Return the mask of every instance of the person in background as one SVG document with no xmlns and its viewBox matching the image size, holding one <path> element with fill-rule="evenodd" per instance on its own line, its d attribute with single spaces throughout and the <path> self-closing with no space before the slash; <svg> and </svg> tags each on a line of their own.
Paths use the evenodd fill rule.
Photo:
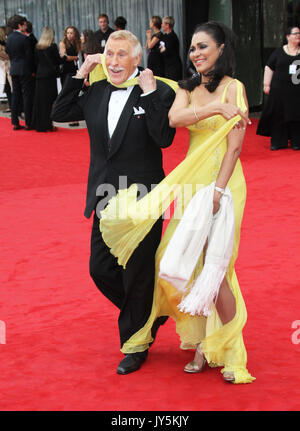
<svg viewBox="0 0 300 431">
<path fill-rule="evenodd" d="M 86 30 L 83 30 L 80 37 L 81 41 L 81 65 L 82 65 L 88 55 L 99 53 L 101 53 L 101 47 L 93 31 L 88 29 L 84 29 Z M 88 86 L 89 86 L 89 76 L 87 76 L 84 81 L 84 84 L 83 91 L 86 91 Z"/>
<path fill-rule="evenodd" d="M 6 52 L 9 56 L 10 60 L 10 74 L 12 77 L 12 85 L 13 87 L 11 109 L 11 121 L 13 126 L 13 130 L 19 130 L 23 128 L 19 123 L 19 119 L 18 117 L 20 104 L 23 96 L 24 115 L 25 113 L 25 130 L 30 130 L 32 110 L 34 85 L 33 77 L 34 73 L 33 66 L 34 62 L 32 48 L 29 38 L 23 34 L 26 28 L 26 19 L 19 15 L 13 15 L 8 21 L 8 26 L 13 28 L 13 32 L 8 35 L 6 42 Z"/>
<path fill-rule="evenodd" d="M 57 88 L 57 78 L 59 75 L 59 65 L 65 61 L 64 58 L 59 55 L 58 47 L 54 42 L 54 30 L 50 27 L 44 27 L 39 41 L 36 45 L 35 50 L 36 74 L 36 84 L 32 120 L 32 128 L 39 132 L 53 131 L 57 130 L 52 124 L 50 116 L 53 104 L 58 95 Z"/>
<path fill-rule="evenodd" d="M 126 29 L 127 21 L 123 16 L 120 16 L 116 18 L 114 22 L 115 29 L 116 31 L 120 30 L 124 30 Z"/>
<path fill-rule="evenodd" d="M 77 65 L 78 55 L 81 50 L 80 34 L 77 28 L 73 26 L 67 26 L 64 30 L 62 39 L 59 44 L 59 52 L 61 57 L 64 57 L 65 61 L 61 69 L 61 83 L 63 87 L 67 75 L 75 75 L 78 68 Z"/>
<path fill-rule="evenodd" d="M 37 42 L 37 40 L 34 34 L 33 35 L 33 30 L 32 23 L 30 21 L 26 21 L 26 27 L 24 33 L 30 40 L 34 51 L 35 46 Z"/>
<path fill-rule="evenodd" d="M 71 76 L 75 75 L 78 69 L 77 62 L 79 58 L 79 54 L 81 50 L 81 45 L 80 36 L 79 32 L 77 28 L 73 26 L 68 26 L 64 29 L 63 38 L 59 44 L 59 50 L 60 56 L 66 59 L 62 65 L 60 73 L 61 84 L 63 88 L 63 86 L 67 76 Z M 70 127 L 74 127 L 79 126 L 79 122 L 68 123 Z"/>
<path fill-rule="evenodd" d="M 86 29 L 82 31 L 80 38 L 81 42 L 81 46 L 82 62 L 83 63 L 87 56 L 87 55 L 92 54 L 100 53 L 101 51 L 101 47 L 95 34 L 92 30 Z"/>
<path fill-rule="evenodd" d="M 5 114 L 11 112 L 11 94 L 12 82 L 11 77 L 9 72 L 10 68 L 10 63 L 8 54 L 5 51 L 6 37 L 7 39 L 6 33 L 6 29 L 3 25 L 0 28 L 0 87 L 1 85 L 0 91 L 2 91 L 6 94 L 8 103 L 8 108 L 4 110 Z"/>
<path fill-rule="evenodd" d="M 288 147 L 288 140 L 294 150 L 300 150 L 300 111 L 298 106 L 300 98 L 300 88 L 298 75 L 300 58 L 300 31 L 299 27 L 289 27 L 286 32 L 287 43 L 282 47 L 276 49 L 269 58 L 265 67 L 264 78 L 264 92 L 268 97 L 258 124 L 257 131 L 257 135 L 267 136 L 271 136 L 271 145 L 270 149 L 274 151 Z"/>
<path fill-rule="evenodd" d="M 106 43 L 110 35 L 114 30 L 110 27 L 109 26 L 109 20 L 107 15 L 103 13 L 101 14 L 100 14 L 98 18 L 98 22 L 99 30 L 96 31 L 95 34 L 99 43 L 101 47 L 101 53 L 103 53 L 105 48 Z"/>
<path fill-rule="evenodd" d="M 177 81 L 182 78 L 182 64 L 179 52 L 179 41 L 177 36 L 173 29 L 175 22 L 174 18 L 170 16 L 165 16 L 162 21 L 162 29 L 164 33 L 162 39 L 163 44 L 160 44 L 160 51 L 163 57 L 164 65 L 164 77 Z"/>
<path fill-rule="evenodd" d="M 160 16 L 152 16 L 149 24 L 150 28 L 146 32 L 146 38 L 147 36 L 146 44 L 146 48 L 148 52 L 147 67 L 152 70 L 154 75 L 164 77 L 164 66 L 163 57 L 160 51 L 160 44 L 162 40 L 163 35 L 161 31 L 162 20 Z"/>
</svg>

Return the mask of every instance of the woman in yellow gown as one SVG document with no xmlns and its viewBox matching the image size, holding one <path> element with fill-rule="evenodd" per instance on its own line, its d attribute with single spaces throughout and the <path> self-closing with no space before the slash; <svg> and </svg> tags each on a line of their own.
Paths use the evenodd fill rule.
<svg viewBox="0 0 300 431">
<path fill-rule="evenodd" d="M 197 26 L 191 42 L 190 58 L 198 73 L 190 79 L 181 83 L 169 115 L 171 127 L 188 127 L 190 136 L 190 146 L 185 160 L 173 171 L 146 197 L 135 204 L 135 193 L 134 187 L 125 191 L 120 191 L 119 195 L 103 213 L 103 218 L 100 223 L 102 233 L 113 253 L 119 257 L 119 263 L 125 265 L 130 255 L 155 221 L 151 219 L 155 208 L 158 216 L 165 210 L 172 199 L 177 197 L 177 208 L 173 217 L 169 223 L 156 254 L 156 279 L 151 316 L 144 327 L 129 339 L 122 349 L 123 353 L 129 353 L 138 346 L 142 352 L 153 339 L 151 335 L 151 329 L 155 320 L 160 316 L 170 316 L 176 321 L 176 330 L 180 337 L 182 349 L 196 349 L 194 360 L 185 366 L 184 371 L 194 373 L 203 371 L 206 360 L 211 367 L 223 366 L 222 372 L 224 380 L 234 383 L 251 383 L 254 379 L 246 369 L 247 355 L 243 340 L 242 331 L 247 319 L 247 313 L 234 268 L 238 253 L 241 225 L 246 197 L 246 185 L 239 157 L 245 132 L 245 115 L 241 113 L 248 110 L 246 96 L 243 84 L 231 78 L 233 63 L 233 38 L 230 30 L 220 23 L 211 22 Z M 207 317 L 202 315 L 194 316 L 181 312 L 178 307 L 182 299 L 182 293 L 178 292 L 171 283 L 159 277 L 160 262 L 166 248 L 179 222 L 176 211 L 184 209 L 192 196 L 185 196 L 185 187 L 181 193 L 181 201 L 175 184 L 184 185 L 191 184 L 193 189 L 192 195 L 200 188 L 215 182 L 217 187 L 214 192 L 214 214 L 218 211 L 223 191 L 228 185 L 233 198 L 235 221 L 235 235 L 232 256 L 216 300 L 212 305 L 212 313 Z M 111 216 L 118 204 L 118 200 L 124 203 L 124 198 L 129 204 L 134 201 L 135 208 L 129 211 L 132 223 L 127 220 L 116 229 Z M 198 277 L 203 267 L 204 251 L 195 269 L 189 285 Z M 166 184 L 170 190 L 173 185 L 173 193 L 163 191 Z"/>
</svg>

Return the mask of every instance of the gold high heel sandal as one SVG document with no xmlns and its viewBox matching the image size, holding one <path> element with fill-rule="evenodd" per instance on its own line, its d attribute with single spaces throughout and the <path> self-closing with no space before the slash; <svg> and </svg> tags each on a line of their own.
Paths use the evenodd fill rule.
<svg viewBox="0 0 300 431">
<path fill-rule="evenodd" d="M 226 382 L 233 383 L 234 383 L 235 379 L 234 374 L 233 372 L 224 372 L 223 374 L 223 378 Z"/>
<path fill-rule="evenodd" d="M 198 345 L 195 356 L 194 360 L 190 362 L 184 367 L 184 371 L 188 373 L 198 373 L 202 372 L 204 368 L 207 361 L 199 345 Z M 197 354 L 202 357 L 202 363 L 199 365 L 198 361 L 195 360 L 197 356 Z"/>
</svg>

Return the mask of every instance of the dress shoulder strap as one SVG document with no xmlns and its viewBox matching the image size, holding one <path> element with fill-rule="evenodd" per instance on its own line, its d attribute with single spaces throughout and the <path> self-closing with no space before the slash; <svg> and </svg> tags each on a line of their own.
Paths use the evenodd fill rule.
<svg viewBox="0 0 300 431">
<path fill-rule="evenodd" d="M 230 80 L 225 87 L 222 97 L 222 103 L 225 103 L 228 87 L 234 82 L 235 82 L 237 87 L 236 104 L 242 111 L 246 111 L 247 109 L 243 94 L 243 89 L 242 85 L 240 81 L 236 79 L 232 79 L 234 80 Z"/>
</svg>

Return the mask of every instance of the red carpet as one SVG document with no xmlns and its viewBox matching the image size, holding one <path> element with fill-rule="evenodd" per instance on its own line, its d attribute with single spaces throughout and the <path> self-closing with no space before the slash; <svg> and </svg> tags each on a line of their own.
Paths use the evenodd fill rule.
<svg viewBox="0 0 300 431">
<path fill-rule="evenodd" d="M 0 122 L 1 150 L 1 220 L 0 231 L 1 253 L 1 294 L 0 319 L 6 325 L 6 344 L 0 344 L 1 366 L 0 391 L 0 410 L 7 410 L 290 410 L 300 410 L 300 344 L 292 344 L 292 323 L 300 319 L 300 270 L 299 255 L 300 223 L 299 212 L 300 190 L 300 154 L 291 150 L 270 152 L 268 139 L 255 136 L 256 122 L 248 128 L 242 155 L 242 160 L 248 187 L 248 193 L 237 272 L 248 310 L 248 321 L 244 331 L 244 338 L 248 353 L 248 369 L 257 379 L 254 383 L 246 385 L 232 385 L 224 383 L 218 369 L 207 369 L 203 374 L 189 375 L 183 372 L 183 366 L 192 358 L 192 352 L 181 352 L 173 323 L 169 321 L 160 331 L 146 363 L 139 372 L 126 376 L 118 376 L 115 371 L 121 357 L 117 327 L 117 311 L 98 291 L 89 277 L 88 267 L 91 220 L 86 220 L 83 215 L 89 155 L 88 131 L 60 129 L 57 133 L 13 132 L 9 120 L 1 118 Z M 179 129 L 172 147 L 163 152 L 167 172 L 182 159 L 187 148 L 187 132 Z M 294 341 L 300 341 L 300 334 L 294 333 Z"/>
</svg>

